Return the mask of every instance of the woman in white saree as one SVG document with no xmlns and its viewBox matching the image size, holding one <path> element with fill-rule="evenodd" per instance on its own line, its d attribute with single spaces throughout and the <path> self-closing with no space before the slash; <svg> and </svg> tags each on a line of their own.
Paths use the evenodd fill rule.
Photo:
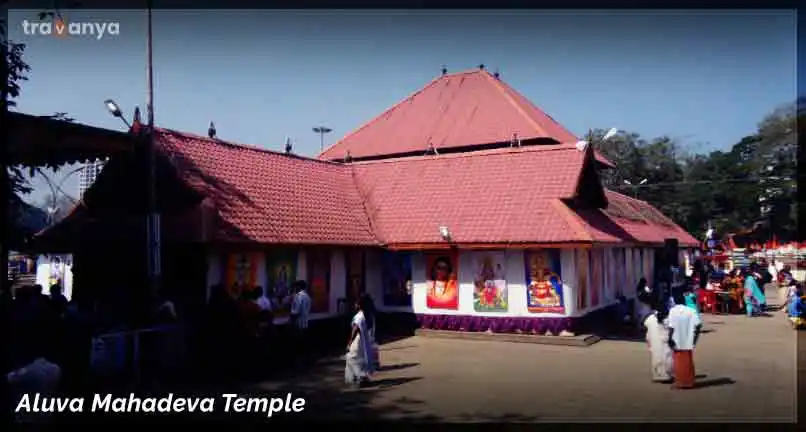
<svg viewBox="0 0 806 432">
<path fill-rule="evenodd" d="M 669 383 L 672 379 L 673 357 L 671 349 L 668 343 L 668 338 L 669 332 L 665 322 L 665 308 L 661 307 L 652 308 L 652 302 L 651 295 L 639 295 L 639 301 L 643 303 L 641 310 L 646 311 L 641 318 L 643 325 L 646 330 L 646 339 L 651 355 L 651 365 L 652 379 L 654 382 Z"/>
<path fill-rule="evenodd" d="M 374 371 L 373 350 L 372 331 L 369 329 L 374 329 L 374 318 L 371 314 L 367 315 L 363 311 L 371 312 L 371 308 L 366 297 L 363 297 L 355 303 L 356 313 L 352 319 L 351 332 L 347 347 L 345 374 L 345 383 L 350 385 L 359 386 L 365 384 L 369 381 L 369 377 Z"/>
</svg>

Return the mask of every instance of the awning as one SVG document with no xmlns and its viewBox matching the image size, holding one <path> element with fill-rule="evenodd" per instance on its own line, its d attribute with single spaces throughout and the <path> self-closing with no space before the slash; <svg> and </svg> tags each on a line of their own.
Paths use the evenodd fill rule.
<svg viewBox="0 0 806 432">
<path fill-rule="evenodd" d="M 15 112 L 7 112 L 3 126 L 7 133 L 8 141 L 6 160 L 7 165 L 44 166 L 55 166 L 83 161 L 108 158 L 115 154 L 128 151 L 134 148 L 138 138 L 132 134 L 61 120 L 46 116 L 38 116 Z"/>
</svg>

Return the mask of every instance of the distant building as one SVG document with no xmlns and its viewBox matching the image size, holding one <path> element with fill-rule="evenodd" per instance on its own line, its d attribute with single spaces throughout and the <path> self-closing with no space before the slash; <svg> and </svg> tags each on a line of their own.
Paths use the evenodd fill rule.
<svg viewBox="0 0 806 432">
<path fill-rule="evenodd" d="M 104 165 L 104 161 L 98 160 L 86 163 L 84 168 L 81 173 L 80 179 L 79 190 L 79 195 L 83 196 L 84 192 L 93 184 L 98 175 L 102 170 Z"/>
</svg>

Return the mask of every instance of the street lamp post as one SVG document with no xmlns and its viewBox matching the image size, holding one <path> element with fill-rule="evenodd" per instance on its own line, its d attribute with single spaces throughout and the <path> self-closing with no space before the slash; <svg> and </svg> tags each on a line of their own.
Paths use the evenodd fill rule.
<svg viewBox="0 0 806 432">
<path fill-rule="evenodd" d="M 634 184 L 629 180 L 625 179 L 623 184 L 625 184 L 632 187 L 633 191 L 633 196 L 636 200 L 638 197 L 638 188 L 643 185 L 645 185 L 648 181 L 649 180 L 645 178 L 636 184 Z"/>
<path fill-rule="evenodd" d="M 314 127 L 312 130 L 316 133 L 320 135 L 320 151 L 321 153 L 324 149 L 324 135 L 333 131 L 329 128 L 324 126 L 320 126 L 318 127 Z"/>
<path fill-rule="evenodd" d="M 147 158 L 147 193 L 148 191 L 146 226 L 147 271 L 148 275 L 151 295 L 156 297 L 159 293 L 159 280 L 161 273 L 161 261 L 160 216 L 157 210 L 156 193 L 156 150 L 154 128 L 154 109 L 152 29 L 152 2 L 148 0 L 147 5 L 147 34 L 146 49 L 147 99 L 146 103 L 147 115 L 147 126 L 142 130 Z M 130 131 L 135 132 L 130 123 L 126 120 L 117 104 L 111 99 L 105 101 L 105 105 L 112 115 L 119 118 L 126 124 Z"/>
<path fill-rule="evenodd" d="M 159 294 L 159 280 L 161 273 L 161 259 L 160 216 L 157 211 L 156 194 L 156 150 L 154 128 L 154 103 L 153 70 L 152 1 L 148 0 L 147 5 L 147 62 L 146 67 L 147 71 L 147 130 L 148 174 L 148 206 L 147 229 L 148 261 L 149 279 L 152 297 Z"/>
</svg>

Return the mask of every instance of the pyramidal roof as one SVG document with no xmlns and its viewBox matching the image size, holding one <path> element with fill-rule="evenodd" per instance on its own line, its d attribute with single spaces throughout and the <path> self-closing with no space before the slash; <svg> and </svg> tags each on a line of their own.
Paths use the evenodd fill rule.
<svg viewBox="0 0 806 432">
<path fill-rule="evenodd" d="M 512 142 L 515 137 L 521 141 L 540 140 L 546 143 L 575 143 L 578 138 L 500 79 L 482 68 L 458 73 L 442 75 L 366 124 L 353 131 L 318 155 L 321 160 L 340 160 L 348 156 L 358 159 L 426 152 L 432 146 L 437 150 L 456 149 Z"/>
</svg>

